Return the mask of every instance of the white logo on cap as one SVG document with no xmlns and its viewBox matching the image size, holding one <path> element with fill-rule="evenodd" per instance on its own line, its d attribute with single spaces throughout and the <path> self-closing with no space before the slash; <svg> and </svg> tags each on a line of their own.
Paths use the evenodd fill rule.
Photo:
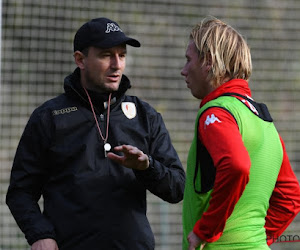
<svg viewBox="0 0 300 250">
<path fill-rule="evenodd" d="M 136 112 L 137 113 L 135 104 L 131 102 L 123 102 L 121 108 L 122 106 L 122 110 L 125 115 L 128 119 L 132 119 L 136 116 Z"/>
<path fill-rule="evenodd" d="M 121 31 L 122 33 L 122 31 L 116 24 L 112 23 L 107 23 L 107 31 L 106 29 L 105 33 L 116 32 Z"/>
</svg>

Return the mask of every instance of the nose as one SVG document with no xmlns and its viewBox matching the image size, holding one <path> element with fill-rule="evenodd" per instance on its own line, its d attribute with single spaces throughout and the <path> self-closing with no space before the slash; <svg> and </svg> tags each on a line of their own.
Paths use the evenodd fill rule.
<svg viewBox="0 0 300 250">
<path fill-rule="evenodd" d="M 111 60 L 111 67 L 114 69 L 120 69 L 122 64 L 122 62 L 119 56 L 120 55 L 116 55 L 112 57 Z"/>
<path fill-rule="evenodd" d="M 187 74 L 184 66 L 181 71 L 181 75 L 184 76 L 188 75 Z"/>
</svg>

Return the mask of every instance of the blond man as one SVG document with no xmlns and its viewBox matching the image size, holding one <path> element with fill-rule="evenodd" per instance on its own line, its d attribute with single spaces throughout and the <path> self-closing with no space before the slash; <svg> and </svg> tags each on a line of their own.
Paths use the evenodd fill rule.
<svg viewBox="0 0 300 250">
<path fill-rule="evenodd" d="M 298 181 L 291 167 L 283 141 L 276 129 L 266 105 L 257 102 L 252 99 L 248 81 L 252 71 L 251 57 L 250 50 L 244 38 L 234 29 L 225 23 L 215 18 L 206 18 L 192 29 L 186 53 L 186 63 L 181 72 L 193 96 L 202 100 L 200 105 L 195 124 L 194 140 L 191 145 L 188 157 L 185 189 L 183 205 L 183 249 L 234 249 L 269 249 L 269 245 L 273 243 L 292 221 L 300 209 L 300 190 Z"/>
</svg>

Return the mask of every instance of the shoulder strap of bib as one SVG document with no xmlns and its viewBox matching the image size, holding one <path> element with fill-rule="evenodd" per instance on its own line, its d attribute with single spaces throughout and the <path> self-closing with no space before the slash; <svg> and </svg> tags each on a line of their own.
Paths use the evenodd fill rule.
<svg viewBox="0 0 300 250">
<path fill-rule="evenodd" d="M 256 102 L 252 99 L 246 96 L 236 93 L 224 93 L 224 94 L 220 96 L 231 96 L 235 97 L 237 96 L 243 98 L 242 100 L 238 98 L 236 99 L 238 99 L 248 107 L 251 112 L 252 112 L 260 118 L 268 122 L 273 122 L 273 120 L 267 107 L 264 103 L 258 103 Z"/>
</svg>

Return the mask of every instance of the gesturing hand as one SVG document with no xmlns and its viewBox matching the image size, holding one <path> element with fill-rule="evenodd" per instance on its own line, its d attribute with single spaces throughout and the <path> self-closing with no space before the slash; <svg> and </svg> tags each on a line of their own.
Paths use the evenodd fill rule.
<svg viewBox="0 0 300 250">
<path fill-rule="evenodd" d="M 124 166 L 128 168 L 139 170 L 144 170 L 148 168 L 149 166 L 149 159 L 147 155 L 142 152 L 142 151 L 135 147 L 130 145 L 122 145 L 114 148 L 114 151 L 118 152 L 122 152 L 124 154 L 121 156 L 117 155 L 111 152 L 108 153 L 107 156 L 110 159 L 118 163 L 119 164 Z"/>
</svg>

